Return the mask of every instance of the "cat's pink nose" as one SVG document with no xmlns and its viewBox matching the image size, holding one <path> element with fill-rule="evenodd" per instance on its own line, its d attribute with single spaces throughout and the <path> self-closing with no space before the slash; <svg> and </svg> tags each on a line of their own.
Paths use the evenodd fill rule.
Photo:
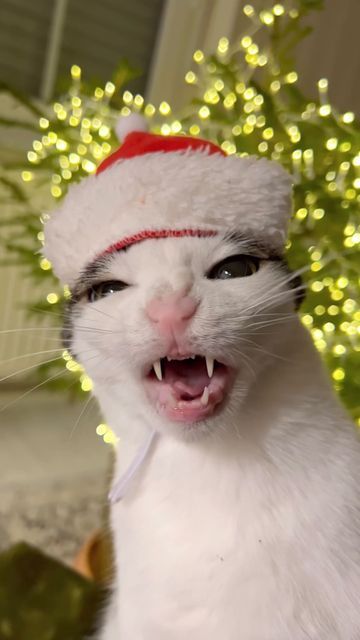
<svg viewBox="0 0 360 640">
<path fill-rule="evenodd" d="M 195 313 L 198 305 L 195 299 L 179 291 L 166 296 L 162 298 L 154 298 L 146 305 L 146 312 L 149 318 L 157 327 L 160 333 L 165 335 L 183 333 L 187 327 L 188 323 Z"/>
</svg>

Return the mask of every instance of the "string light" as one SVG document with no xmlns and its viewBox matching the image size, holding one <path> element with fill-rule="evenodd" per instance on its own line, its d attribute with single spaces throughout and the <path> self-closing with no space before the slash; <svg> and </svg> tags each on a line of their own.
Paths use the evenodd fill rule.
<svg viewBox="0 0 360 640">
<path fill-rule="evenodd" d="M 331 105 L 329 104 L 325 104 L 319 107 L 319 112 L 320 116 L 325 117 L 329 116 L 331 113 Z"/>
<path fill-rule="evenodd" d="M 188 71 L 185 76 L 185 79 L 188 84 L 193 84 L 196 82 L 197 78 L 196 74 L 192 71 Z"/>
<path fill-rule="evenodd" d="M 355 114 L 352 112 L 348 112 L 344 114 L 343 113 L 342 119 L 345 124 L 349 124 L 355 121 Z"/>
<path fill-rule="evenodd" d="M 274 15 L 278 17 L 283 15 L 285 13 L 285 9 L 284 9 L 283 5 L 279 4 L 275 4 L 277 5 L 274 5 L 273 10 Z"/>
<path fill-rule="evenodd" d="M 200 118 L 205 119 L 209 117 L 210 115 L 210 109 L 206 106 L 202 106 L 199 110 L 199 114 Z"/>
<path fill-rule="evenodd" d="M 194 52 L 193 57 L 194 61 L 198 64 L 200 64 L 204 62 L 205 58 L 204 53 L 200 50 L 198 50 Z"/>
<path fill-rule="evenodd" d="M 39 118 L 39 134 L 28 154 L 31 167 L 24 167 L 21 176 L 26 189 L 27 182 L 35 183 L 45 160 L 51 165 L 50 186 L 52 196 L 57 200 L 64 195 L 70 182 L 95 171 L 98 164 L 114 147 L 113 126 L 119 112 L 126 117 L 133 111 L 143 113 L 152 123 L 152 129 L 165 135 L 188 135 L 210 137 L 228 154 L 246 155 L 255 153 L 281 161 L 296 179 L 295 212 L 292 223 L 292 236 L 287 244 L 290 260 L 294 259 L 296 267 L 309 260 L 308 297 L 301 320 L 312 333 L 316 346 L 329 364 L 335 384 L 345 388 L 352 382 L 347 372 L 349 355 L 353 350 L 360 320 L 360 311 L 357 299 L 358 283 L 351 257 L 344 259 L 341 275 L 333 277 L 334 269 L 327 268 L 329 256 L 351 255 L 360 245 L 360 229 L 356 218 L 360 197 L 360 154 L 354 130 L 355 115 L 349 111 L 339 115 L 329 102 L 327 78 L 321 78 L 318 83 L 318 100 L 308 103 L 299 96 L 302 90 L 296 88 L 291 111 L 286 106 L 291 85 L 298 82 L 298 71 L 284 69 L 271 50 L 261 51 L 262 36 L 253 41 L 255 30 L 286 29 L 289 22 L 302 17 L 296 9 L 285 9 L 285 3 L 277 3 L 259 12 L 249 3 L 242 10 L 252 25 L 233 49 L 227 37 L 220 38 L 214 55 L 209 57 L 199 48 L 193 56 L 195 70 L 187 70 L 184 81 L 193 87 L 194 102 L 189 104 L 183 119 L 173 115 L 171 105 L 165 101 L 160 102 L 158 109 L 145 101 L 142 95 L 126 90 L 121 94 L 113 81 L 87 92 L 82 89 L 81 68 L 75 64 L 71 69 L 73 84 L 68 94 L 53 104 L 53 111 Z M 91 390 L 92 382 L 80 366 L 69 356 L 64 362 L 69 370 L 78 375 L 81 390 L 85 393 Z M 72 294 L 51 291 L 46 298 L 49 305 L 57 305 Z M 51 265 L 43 258 L 35 257 L 42 272 L 51 271 Z M 122 101 L 116 112 L 110 104 L 115 91 Z M 256 66 L 267 66 L 266 73 L 254 80 L 253 76 Z M 101 437 L 112 438 L 107 426 L 101 426 Z M 338 232 L 333 239 L 329 234 L 335 221 Z M 313 143 L 309 142 L 308 126 L 314 129 Z M 38 241 L 43 243 L 43 237 L 38 235 Z"/>
<path fill-rule="evenodd" d="M 253 5 L 247 4 L 243 7 L 243 11 L 244 13 L 247 17 L 251 17 L 254 16 L 255 12 Z"/>
<path fill-rule="evenodd" d="M 119 439 L 107 424 L 103 423 L 100 423 L 96 428 L 96 432 L 103 440 L 106 444 L 109 444 L 115 447 L 116 447 L 119 441 Z"/>
<path fill-rule="evenodd" d="M 171 108 L 169 104 L 165 101 L 164 101 L 160 103 L 159 110 L 162 115 L 166 116 L 170 114 L 171 110 Z"/>
</svg>

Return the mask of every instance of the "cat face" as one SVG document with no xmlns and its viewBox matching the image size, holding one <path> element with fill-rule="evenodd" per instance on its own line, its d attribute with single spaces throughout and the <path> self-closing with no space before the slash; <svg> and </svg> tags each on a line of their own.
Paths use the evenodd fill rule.
<svg viewBox="0 0 360 640">
<path fill-rule="evenodd" d="M 223 236 L 149 239 L 99 259 L 87 269 L 74 287 L 65 330 L 65 342 L 93 380 L 97 392 L 113 395 L 120 408 L 132 408 L 157 430 L 184 436 L 216 429 L 240 408 L 261 370 L 275 357 L 286 324 L 294 312 L 294 282 L 282 261 L 267 248 L 246 242 L 241 237 L 231 234 Z"/>
</svg>

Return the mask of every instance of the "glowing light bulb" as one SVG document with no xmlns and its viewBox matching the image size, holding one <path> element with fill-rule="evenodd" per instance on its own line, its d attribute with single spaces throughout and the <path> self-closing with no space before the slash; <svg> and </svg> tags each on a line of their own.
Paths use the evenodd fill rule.
<svg viewBox="0 0 360 640">
<path fill-rule="evenodd" d="M 156 110 L 154 105 L 150 103 L 145 106 L 144 112 L 146 116 L 151 117 L 155 114 Z"/>
<path fill-rule="evenodd" d="M 270 88 L 273 93 L 277 93 L 280 90 L 281 86 L 280 82 L 277 80 L 273 81 L 272 81 L 270 85 Z"/>
<path fill-rule="evenodd" d="M 114 93 L 116 88 L 114 83 L 108 81 L 105 86 L 105 92 L 106 96 L 111 97 Z"/>
<path fill-rule="evenodd" d="M 166 123 L 164 123 L 161 127 L 161 134 L 166 136 L 171 134 L 171 127 Z"/>
<path fill-rule="evenodd" d="M 253 5 L 247 4 L 243 7 L 243 13 L 248 17 L 250 17 L 254 16 L 255 12 Z"/>
<path fill-rule="evenodd" d="M 221 37 L 218 44 L 217 51 L 221 54 L 225 54 L 228 50 L 229 46 L 229 42 L 228 38 L 225 37 Z"/>
<path fill-rule="evenodd" d="M 22 171 L 21 176 L 23 181 L 25 182 L 29 182 L 34 179 L 34 175 L 32 172 L 28 171 Z"/>
<path fill-rule="evenodd" d="M 48 259 L 44 258 L 42 258 L 39 262 L 41 270 L 47 271 L 51 269 L 52 267 L 51 263 Z"/>
<path fill-rule="evenodd" d="M 80 378 L 81 384 L 81 388 L 84 392 L 88 392 L 92 390 L 93 388 L 93 383 L 89 376 L 88 376 L 85 374 L 83 374 Z"/>
<path fill-rule="evenodd" d="M 71 75 L 73 79 L 78 80 L 81 78 L 81 67 L 75 64 L 71 66 Z"/>
<path fill-rule="evenodd" d="M 343 380 L 345 377 L 345 372 L 343 368 L 339 367 L 340 368 L 336 368 L 332 373 L 332 376 L 334 380 L 339 381 Z"/>
<path fill-rule="evenodd" d="M 260 12 L 260 20 L 266 25 L 270 25 L 274 23 L 274 18 L 273 14 L 268 11 L 264 10 Z"/>
<path fill-rule="evenodd" d="M 197 78 L 196 74 L 192 71 L 188 71 L 185 76 L 185 81 L 189 84 L 193 84 L 196 82 Z"/>
<path fill-rule="evenodd" d="M 325 104 L 319 107 L 319 112 L 320 116 L 325 117 L 329 116 L 331 113 L 331 105 L 329 104 Z"/>
<path fill-rule="evenodd" d="M 162 101 L 159 106 L 159 110 L 162 115 L 169 115 L 171 111 L 171 107 L 170 106 L 166 101 Z"/>
<path fill-rule="evenodd" d="M 337 147 L 338 143 L 338 139 L 336 138 L 330 138 L 326 141 L 326 145 L 325 145 L 328 150 L 335 150 Z"/>
<path fill-rule="evenodd" d="M 283 5 L 279 4 L 275 4 L 273 8 L 273 12 L 275 16 L 280 16 L 284 14 L 285 13 L 285 9 L 284 9 Z"/>
<path fill-rule="evenodd" d="M 123 94 L 123 101 L 124 101 L 126 105 L 132 104 L 133 100 L 133 95 L 130 91 L 126 90 Z"/>
<path fill-rule="evenodd" d="M 352 112 L 347 112 L 343 114 L 342 119 L 344 123 L 349 124 L 355 121 L 355 114 Z"/>
<path fill-rule="evenodd" d="M 199 49 L 194 52 L 193 57 L 194 61 L 199 64 L 203 63 L 205 58 L 204 53 Z"/>
<path fill-rule="evenodd" d="M 270 140 L 274 135 L 274 131 L 271 127 L 267 127 L 269 128 L 264 129 L 262 133 L 264 140 Z"/>
<path fill-rule="evenodd" d="M 202 106 L 198 111 L 200 118 L 205 119 L 209 117 L 210 115 L 210 109 L 206 106 Z"/>
<path fill-rule="evenodd" d="M 246 49 L 252 44 L 252 38 L 249 36 L 244 36 L 241 40 L 241 46 Z"/>
<path fill-rule="evenodd" d="M 318 81 L 318 87 L 320 91 L 326 91 L 328 88 L 328 80 L 325 78 L 323 78 Z"/>
</svg>

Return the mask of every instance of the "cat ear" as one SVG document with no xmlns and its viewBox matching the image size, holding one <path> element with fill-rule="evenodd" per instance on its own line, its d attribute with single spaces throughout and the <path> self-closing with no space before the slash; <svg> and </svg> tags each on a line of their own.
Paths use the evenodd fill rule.
<svg viewBox="0 0 360 640">
<path fill-rule="evenodd" d="M 124 141 L 127 135 L 133 132 L 148 132 L 148 124 L 146 120 L 142 115 L 136 113 L 132 113 L 127 116 L 121 116 L 117 121 L 114 127 L 117 137 L 120 142 Z"/>
</svg>

